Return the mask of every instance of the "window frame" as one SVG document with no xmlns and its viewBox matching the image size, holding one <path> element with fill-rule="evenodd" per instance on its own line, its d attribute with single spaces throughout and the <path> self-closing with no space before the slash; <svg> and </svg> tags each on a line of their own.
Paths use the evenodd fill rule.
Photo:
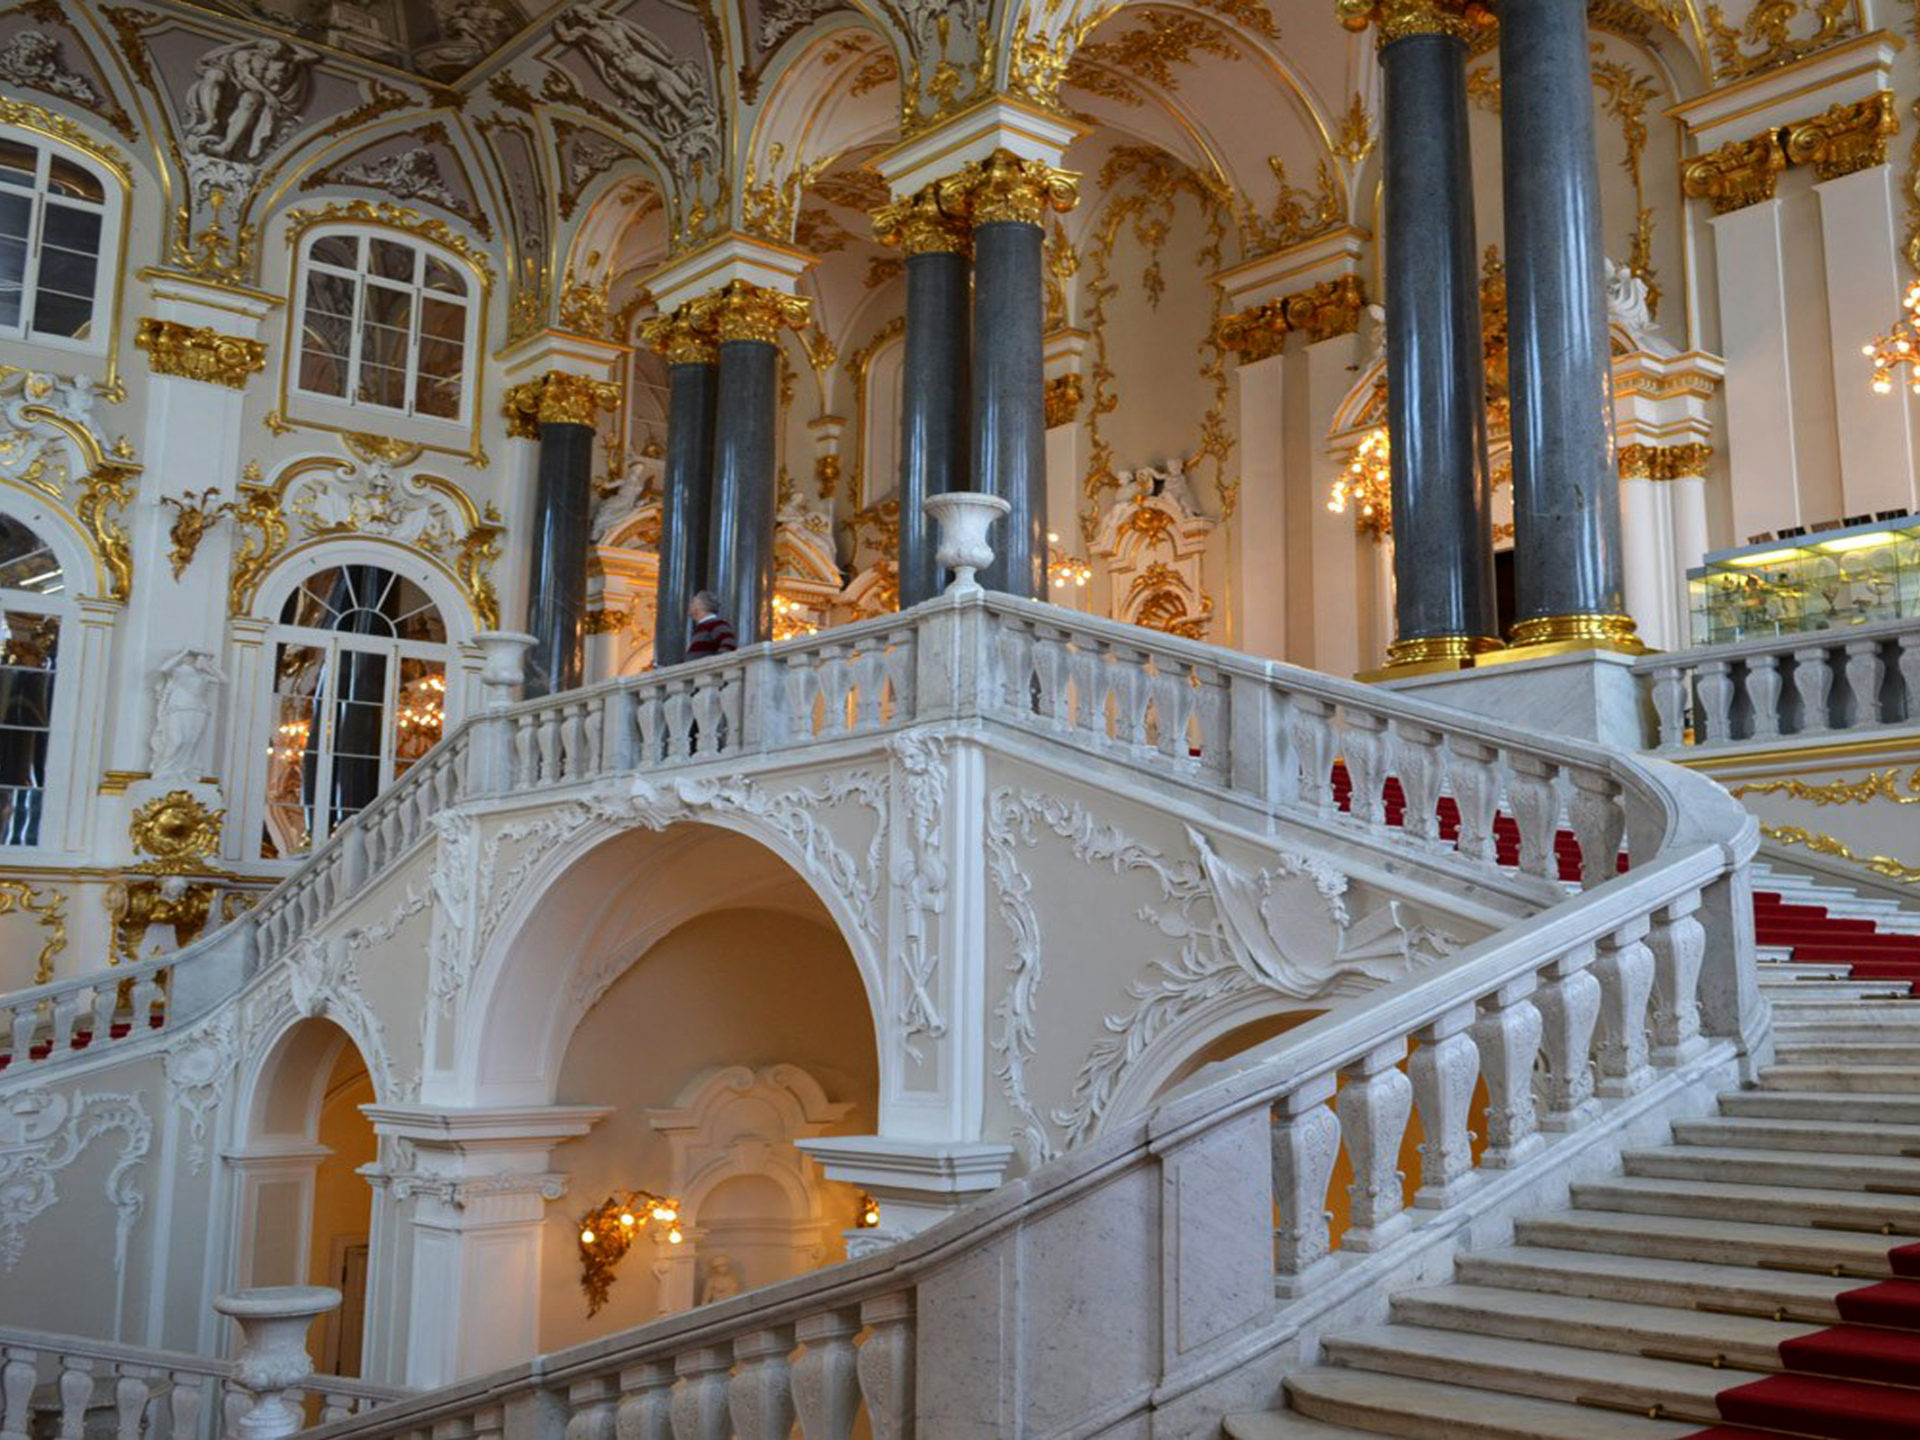
<svg viewBox="0 0 1920 1440">
<path fill-rule="evenodd" d="M 80 655 L 86 643 L 85 622 L 75 597 L 91 572 L 51 513 L 11 492 L 0 500 L 0 511 L 32 534 L 60 565 L 64 578 L 62 588 L 54 593 L 0 587 L 0 606 L 6 613 L 50 617 L 59 624 L 59 639 L 52 674 L 52 702 L 37 835 L 31 844 L 0 842 L 0 856 L 28 857 L 72 850 L 77 837 L 75 805 L 84 803 L 73 785 L 76 752 L 86 741 L 79 728 L 90 707 L 83 707 L 81 691 L 89 677 Z"/>
<path fill-rule="evenodd" d="M 0 125 L 0 138 L 34 149 L 38 155 L 34 181 L 30 189 L 0 175 L 0 193 L 26 197 L 30 205 L 26 265 L 22 275 L 20 320 L 12 325 L 0 323 L 0 342 L 47 347 L 88 355 L 107 354 L 111 345 L 116 280 L 121 266 L 123 194 L 119 178 L 85 151 L 19 125 Z M 93 213 L 99 217 L 99 238 L 86 339 L 36 330 L 29 321 L 37 315 L 38 283 L 45 240 L 46 216 L 50 205 Z M 56 158 L 84 170 L 99 186 L 103 198 L 98 203 L 52 195 L 49 189 L 52 165 Z"/>
<path fill-rule="evenodd" d="M 381 227 L 349 225 L 317 225 L 302 235 L 295 269 L 287 353 L 287 393 L 304 402 L 436 425 L 469 427 L 474 417 L 479 331 L 485 298 L 484 285 L 459 255 L 411 233 Z M 409 298 L 404 408 L 360 398 L 365 383 L 361 372 L 367 296 L 372 287 L 406 291 Z M 348 282 L 352 287 L 352 312 L 349 324 L 345 395 L 306 388 L 303 375 L 312 274 L 316 272 Z M 422 376 L 419 361 L 423 339 L 422 304 L 427 297 L 460 307 L 464 314 L 458 406 L 454 415 L 438 415 L 421 410 L 416 403 Z M 370 272 L 371 247 L 380 240 L 415 252 L 413 279 L 404 282 Z M 356 247 L 355 269 L 313 256 L 316 245 L 333 238 L 352 238 Z M 438 263 L 459 279 L 463 288 L 458 295 L 429 287 L 425 280 L 429 263 Z"/>
</svg>

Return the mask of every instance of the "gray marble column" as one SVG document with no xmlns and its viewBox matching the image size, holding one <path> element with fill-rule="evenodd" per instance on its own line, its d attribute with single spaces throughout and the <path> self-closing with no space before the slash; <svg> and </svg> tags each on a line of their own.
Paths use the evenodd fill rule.
<svg viewBox="0 0 1920 1440">
<path fill-rule="evenodd" d="M 719 345 L 713 447 L 713 484 L 709 526 L 707 580 L 742 647 L 772 638 L 773 560 L 777 502 L 776 443 L 778 352 L 772 340 L 728 338 Z"/>
<path fill-rule="evenodd" d="M 1046 595 L 1046 476 L 1045 471 L 1043 230 L 1037 223 L 1000 221 L 976 226 L 972 372 L 974 488 L 1004 498 L 1011 507 L 994 540 L 995 562 L 979 575 L 982 585 L 1032 600 Z"/>
<path fill-rule="evenodd" d="M 689 632 L 688 609 L 693 594 L 705 584 L 712 491 L 717 372 L 711 345 L 704 353 L 681 351 L 669 355 L 669 402 L 658 569 L 654 664 L 664 666 L 684 661 Z"/>
<path fill-rule="evenodd" d="M 922 501 L 930 495 L 966 488 L 970 482 L 969 313 L 968 227 L 963 217 L 942 205 L 942 186 L 932 185 L 880 208 L 873 215 L 876 239 L 906 251 L 907 300 L 902 395 L 899 506 L 898 596 L 902 610 L 938 594 L 942 578 L 934 561 L 935 529 L 922 512 Z M 949 187 L 949 202 L 964 211 L 966 198 Z"/>
<path fill-rule="evenodd" d="M 1510 345 L 1509 363 L 1515 521 L 1516 643 L 1585 642 L 1633 648 L 1633 623 L 1625 617 L 1620 505 L 1611 449 L 1610 358 L 1586 0 L 1523 0 L 1500 8 L 1505 239 Z"/>
<path fill-rule="evenodd" d="M 528 631 L 536 638 L 526 663 L 526 695 L 545 695 L 576 688 L 581 684 L 586 593 L 587 554 L 591 541 L 593 427 L 584 423 L 541 423 L 529 592 Z"/>
<path fill-rule="evenodd" d="M 1396 665 L 1460 663 L 1498 646 L 1477 260 L 1465 83 L 1466 41 L 1446 28 L 1388 38 L 1380 52 L 1384 76 L 1384 244 L 1396 632 L 1389 660 Z"/>
</svg>

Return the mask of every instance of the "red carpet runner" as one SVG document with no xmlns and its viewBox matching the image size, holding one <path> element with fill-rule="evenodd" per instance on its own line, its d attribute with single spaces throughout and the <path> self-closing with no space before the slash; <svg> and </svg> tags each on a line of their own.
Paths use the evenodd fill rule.
<svg viewBox="0 0 1920 1440">
<path fill-rule="evenodd" d="M 1731 1388 L 1716 1396 L 1717 1407 L 1728 1424 L 1696 1433 L 1687 1440 L 1761 1440 L 1781 1433 L 1835 1440 L 1916 1440 L 1920 1435 L 1920 1243 L 1893 1248 L 1888 1258 L 1894 1279 L 1843 1292 L 1835 1299 L 1843 1324 L 1780 1344 L 1780 1364 L 1790 1372 Z M 1873 922 L 1830 918 L 1824 907 L 1787 904 L 1779 894 L 1755 893 L 1757 937 L 1761 945 L 1791 947 L 1794 962 L 1848 964 L 1851 979 L 1905 983 L 1911 993 L 1920 995 L 1920 936 L 1877 934 Z"/>
</svg>

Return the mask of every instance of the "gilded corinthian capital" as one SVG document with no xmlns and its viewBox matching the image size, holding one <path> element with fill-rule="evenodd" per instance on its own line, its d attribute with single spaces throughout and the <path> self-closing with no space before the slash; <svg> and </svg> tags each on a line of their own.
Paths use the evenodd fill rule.
<svg viewBox="0 0 1920 1440">
<path fill-rule="evenodd" d="M 687 302 L 669 314 L 657 316 L 643 323 L 640 329 L 640 337 L 643 343 L 663 356 L 670 365 L 715 363 L 717 356 L 717 339 L 711 326 L 693 313 L 693 302 Z"/>
<path fill-rule="evenodd" d="M 1427 34 L 1442 34 L 1469 41 L 1495 22 L 1491 8 L 1481 0 L 1335 0 L 1339 21 L 1348 29 L 1358 31 L 1375 26 L 1378 43 L 1383 46 L 1408 37 Z"/>
<path fill-rule="evenodd" d="M 559 423 L 593 425 L 595 411 L 617 407 L 620 397 L 619 385 L 557 370 L 508 389 L 502 405 L 511 438 L 538 439 L 540 425 Z"/>
<path fill-rule="evenodd" d="M 1040 161 L 1023 159 L 1003 147 L 986 158 L 969 165 L 936 185 L 939 209 L 950 214 L 964 214 L 973 225 L 1000 222 L 1040 224 L 1047 211 L 1067 212 L 1077 204 L 1079 176 Z"/>
<path fill-rule="evenodd" d="M 717 291 L 699 297 L 682 307 L 693 324 L 711 329 L 718 342 L 742 341 L 775 342 L 781 329 L 805 324 L 811 311 L 809 298 L 787 294 L 748 281 L 736 279 Z"/>
<path fill-rule="evenodd" d="M 970 232 L 965 216 L 952 214 L 941 207 L 939 185 L 927 185 L 911 196 L 880 207 L 872 212 L 875 237 L 881 244 L 900 248 L 909 256 L 932 253 L 957 253 L 966 250 Z"/>
</svg>

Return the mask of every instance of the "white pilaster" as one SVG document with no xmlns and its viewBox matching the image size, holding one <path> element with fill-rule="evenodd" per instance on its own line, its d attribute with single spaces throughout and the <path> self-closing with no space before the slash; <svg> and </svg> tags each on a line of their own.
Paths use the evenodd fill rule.
<svg viewBox="0 0 1920 1440">
<path fill-rule="evenodd" d="M 1731 467 L 1737 478 L 1730 497 L 1734 541 L 1742 542 L 1750 535 L 1826 517 L 1802 513 L 1782 202 L 1771 200 L 1718 216 L 1713 220 L 1723 349 L 1728 358 L 1725 388 Z"/>
<path fill-rule="evenodd" d="M 1229 558 L 1236 599 L 1234 648 L 1277 659 L 1289 659 L 1289 536 L 1287 511 L 1285 437 L 1283 420 L 1284 358 L 1277 354 L 1261 360 L 1242 363 L 1235 368 L 1240 492 L 1237 512 L 1229 524 Z"/>
</svg>

